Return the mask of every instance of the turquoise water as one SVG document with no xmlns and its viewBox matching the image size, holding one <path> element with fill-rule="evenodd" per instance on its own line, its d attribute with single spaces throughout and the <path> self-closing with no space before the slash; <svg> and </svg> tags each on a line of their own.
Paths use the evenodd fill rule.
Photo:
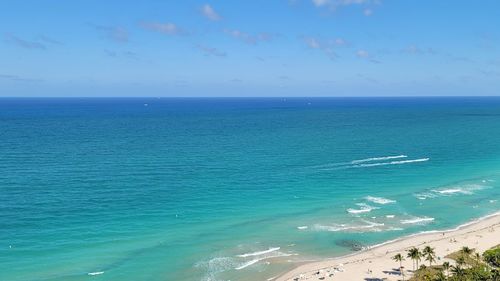
<svg viewBox="0 0 500 281">
<path fill-rule="evenodd" d="M 351 253 L 354 249 L 422 231 L 451 228 L 499 210 L 500 184 L 500 98 L 449 98 L 305 99 L 168 99 L 138 98 L 134 99 L 0 99 L 0 280 L 16 281 L 37 280 L 264 280 L 294 266 L 296 262 Z"/>
</svg>

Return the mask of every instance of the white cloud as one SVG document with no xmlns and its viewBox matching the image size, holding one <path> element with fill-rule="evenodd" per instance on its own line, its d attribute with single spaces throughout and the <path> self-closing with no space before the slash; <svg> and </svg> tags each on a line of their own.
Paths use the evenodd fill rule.
<svg viewBox="0 0 500 281">
<path fill-rule="evenodd" d="M 373 10 L 367 7 L 372 7 L 376 5 L 380 5 L 381 4 L 381 0 L 311 0 L 313 5 L 317 7 L 326 7 L 333 11 L 337 10 L 341 7 L 354 6 L 362 6 L 366 7 L 363 11 L 364 16 L 369 16 L 373 14 Z"/>
<path fill-rule="evenodd" d="M 264 32 L 256 34 L 251 34 L 243 32 L 239 30 L 231 29 L 225 29 L 224 32 L 234 38 L 242 41 L 249 44 L 256 44 L 260 42 L 265 42 L 270 41 L 276 37 L 276 35 L 269 33 Z"/>
<path fill-rule="evenodd" d="M 370 62 L 378 64 L 381 63 L 381 62 L 373 57 L 368 51 L 361 49 L 356 52 L 356 55 L 358 58 L 365 59 Z"/>
<path fill-rule="evenodd" d="M 331 59 L 334 59 L 338 57 L 334 49 L 337 47 L 347 46 L 347 42 L 343 39 L 342 38 L 338 38 L 330 40 L 323 40 L 319 38 L 313 37 L 304 37 L 302 38 L 307 47 L 314 49 L 320 50 Z"/>
<path fill-rule="evenodd" d="M 368 58 L 370 56 L 368 52 L 365 50 L 358 50 L 356 53 L 357 57 L 362 58 Z"/>
<path fill-rule="evenodd" d="M 332 1 L 328 0 L 312 0 L 313 4 L 318 7 L 326 5 L 330 3 Z"/>
<path fill-rule="evenodd" d="M 206 4 L 202 6 L 201 11 L 204 16 L 208 19 L 213 21 L 217 21 L 221 19 L 221 16 L 208 4 Z"/>
<path fill-rule="evenodd" d="M 143 23 L 142 26 L 143 28 L 147 29 L 161 33 L 169 35 L 177 35 L 182 34 L 185 32 L 183 30 L 176 25 L 172 23 Z"/>
<path fill-rule="evenodd" d="M 411 54 L 419 55 L 426 54 L 435 54 L 436 52 L 431 48 L 422 48 L 415 45 L 409 45 L 409 46 L 403 49 L 403 52 Z"/>
</svg>

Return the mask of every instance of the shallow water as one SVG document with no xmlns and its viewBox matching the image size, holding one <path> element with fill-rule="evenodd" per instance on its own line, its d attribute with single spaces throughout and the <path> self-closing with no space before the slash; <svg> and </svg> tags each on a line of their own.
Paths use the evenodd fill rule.
<svg viewBox="0 0 500 281">
<path fill-rule="evenodd" d="M 257 99 L 0 99 L 0 280 L 250 280 L 269 278 L 301 261 L 350 253 L 355 245 L 371 245 L 420 231 L 450 228 L 498 210 L 500 193 L 500 98 L 495 98 Z"/>
</svg>

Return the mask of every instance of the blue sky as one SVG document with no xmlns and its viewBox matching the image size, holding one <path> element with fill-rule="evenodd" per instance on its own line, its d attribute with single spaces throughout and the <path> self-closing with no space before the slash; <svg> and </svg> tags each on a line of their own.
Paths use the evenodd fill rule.
<svg viewBox="0 0 500 281">
<path fill-rule="evenodd" d="M 0 96 L 276 96 L 411 96 L 500 95 L 500 1 L 344 0 L 305 0 L 203 1 L 185 0 L 181 1 L 151 0 L 138 1 L 58 0 L 0 0 Z"/>
</svg>

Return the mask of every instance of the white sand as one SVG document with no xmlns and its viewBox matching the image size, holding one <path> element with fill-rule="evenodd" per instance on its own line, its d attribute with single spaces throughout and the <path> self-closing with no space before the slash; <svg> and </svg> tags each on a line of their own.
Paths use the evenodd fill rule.
<svg viewBox="0 0 500 281">
<path fill-rule="evenodd" d="M 460 250 L 464 245 L 481 252 L 500 244 L 500 212 L 467 224 L 453 230 L 425 233 L 406 237 L 390 242 L 347 256 L 304 264 L 275 279 L 279 281 L 292 280 L 302 275 L 300 280 L 340 280 L 344 281 L 357 280 L 403 280 L 397 270 L 400 264 L 391 259 L 396 253 L 401 253 L 406 259 L 403 263 L 406 281 L 411 276 L 413 269 L 412 260 L 406 257 L 406 250 L 414 246 L 422 249 L 428 245 L 435 248 L 437 264 L 441 264 L 447 254 Z M 333 277 L 328 275 L 335 267 L 340 268 L 343 272 L 335 272 Z M 423 258 L 420 264 L 429 264 Z M 324 279 L 319 278 L 327 275 Z M 315 273 L 321 270 L 320 274 Z"/>
</svg>

